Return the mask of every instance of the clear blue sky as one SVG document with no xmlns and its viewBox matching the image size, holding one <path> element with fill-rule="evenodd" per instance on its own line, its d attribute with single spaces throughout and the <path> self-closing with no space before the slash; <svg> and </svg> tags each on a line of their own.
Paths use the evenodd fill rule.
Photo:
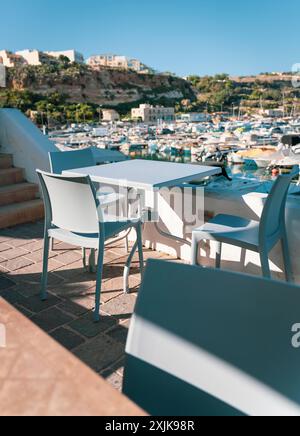
<svg viewBox="0 0 300 436">
<path fill-rule="evenodd" d="M 252 74 L 268 71 L 289 71 L 294 63 L 300 62 L 299 30 L 300 0 L 129 0 L 10 0 L 1 2 L 0 44 L 2 48 L 13 50 L 28 48 L 37 48 L 41 50 L 53 50 L 75 48 L 87 55 L 105 52 L 117 53 L 139 58 L 146 63 L 161 71 L 172 71 L 180 75 L 197 74 L 203 75 L 226 72 L 232 74 Z"/>
</svg>

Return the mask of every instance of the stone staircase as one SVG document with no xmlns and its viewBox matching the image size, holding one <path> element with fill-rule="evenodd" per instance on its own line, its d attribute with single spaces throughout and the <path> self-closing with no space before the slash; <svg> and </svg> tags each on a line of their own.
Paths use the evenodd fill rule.
<svg viewBox="0 0 300 436">
<path fill-rule="evenodd" d="M 32 222 L 42 219 L 44 215 L 44 209 L 43 202 L 39 197 L 39 190 L 36 184 L 27 183 L 24 179 L 24 173 L 22 169 L 13 167 L 13 156 L 11 155 L 0 153 L 0 229 L 11 227 L 21 224 Z"/>
</svg>

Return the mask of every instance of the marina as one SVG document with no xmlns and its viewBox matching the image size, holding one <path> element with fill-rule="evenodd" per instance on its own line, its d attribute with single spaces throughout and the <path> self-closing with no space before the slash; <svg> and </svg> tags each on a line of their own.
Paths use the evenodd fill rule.
<svg viewBox="0 0 300 436">
<path fill-rule="evenodd" d="M 223 175 L 228 176 L 227 180 L 222 177 L 217 183 L 214 179 L 203 182 L 207 188 L 221 190 L 228 189 L 228 181 L 233 178 L 232 184 L 238 189 L 272 181 L 279 174 L 289 170 L 292 166 L 300 163 L 300 118 L 274 118 L 270 119 L 254 117 L 241 120 L 229 119 L 198 123 L 189 123 L 179 120 L 172 123 L 158 123 L 154 125 L 139 123 L 120 122 L 114 123 L 105 123 L 97 126 L 89 125 L 73 125 L 66 130 L 51 132 L 48 137 L 62 151 L 81 149 L 90 147 L 97 150 L 117 151 L 128 158 L 208 165 L 217 165 L 223 168 Z"/>
</svg>

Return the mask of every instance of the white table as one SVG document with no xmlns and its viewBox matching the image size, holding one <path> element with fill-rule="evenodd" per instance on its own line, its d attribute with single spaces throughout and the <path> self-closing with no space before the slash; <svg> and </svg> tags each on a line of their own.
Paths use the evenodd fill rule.
<svg viewBox="0 0 300 436">
<path fill-rule="evenodd" d="M 222 169 L 218 167 L 205 166 L 189 164 L 182 164 L 158 161 L 154 161 L 137 159 L 128 161 L 109 164 L 102 166 L 89 167 L 64 171 L 63 175 L 80 176 L 90 176 L 92 181 L 100 184 L 116 186 L 127 189 L 134 188 L 141 192 L 150 192 L 154 194 L 154 199 L 153 204 L 157 204 L 157 194 L 160 188 L 179 186 L 184 183 L 203 180 L 204 178 L 222 173 Z M 182 239 L 162 231 L 156 223 L 156 227 L 161 235 L 174 239 L 182 241 Z M 141 210 L 145 209 L 145 204 L 142 204 Z M 144 201 L 146 196 L 142 196 Z"/>
<path fill-rule="evenodd" d="M 136 189 L 139 191 L 158 193 L 161 188 L 178 186 L 193 181 L 199 181 L 207 177 L 217 175 L 222 173 L 222 169 L 218 167 L 213 167 L 189 164 L 183 164 L 155 161 L 137 159 L 128 161 L 92 167 L 64 171 L 62 174 L 72 176 L 90 176 L 91 180 L 96 183 L 115 186 L 128 189 Z M 190 242 L 161 230 L 157 222 L 154 222 L 156 229 L 162 236 L 182 242 L 186 244 Z M 133 256 L 129 258 L 126 270 L 128 275 L 129 269 Z M 156 205 L 158 195 L 154 195 Z M 142 196 L 144 201 L 146 196 Z M 143 209 L 144 204 L 140 207 Z M 124 281 L 129 277 L 127 276 Z"/>
<path fill-rule="evenodd" d="M 172 163 L 167 162 L 142 160 L 137 159 L 118 163 L 109 164 L 102 166 L 91 167 L 65 171 L 64 175 L 71 175 L 84 176 L 89 175 L 93 181 L 102 184 L 106 184 L 118 186 L 148 190 L 153 190 L 165 187 L 175 186 L 182 183 L 201 180 L 206 177 L 221 174 L 222 168 L 197 165 Z"/>
</svg>

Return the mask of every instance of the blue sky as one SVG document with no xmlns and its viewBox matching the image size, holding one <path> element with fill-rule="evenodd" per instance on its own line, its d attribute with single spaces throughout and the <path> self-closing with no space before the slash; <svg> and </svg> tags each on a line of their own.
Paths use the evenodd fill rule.
<svg viewBox="0 0 300 436">
<path fill-rule="evenodd" d="M 252 74 L 268 71 L 289 71 L 294 63 L 300 62 L 299 28 L 300 0 L 149 0 L 43 0 L 11 0 L 1 3 L 0 46 L 11 50 L 29 48 L 37 48 L 41 50 L 53 50 L 75 48 L 87 55 L 105 52 L 117 53 L 139 58 L 146 63 L 161 71 L 171 71 L 183 76 L 190 74 L 210 74 L 226 72 L 230 74 Z"/>
</svg>

